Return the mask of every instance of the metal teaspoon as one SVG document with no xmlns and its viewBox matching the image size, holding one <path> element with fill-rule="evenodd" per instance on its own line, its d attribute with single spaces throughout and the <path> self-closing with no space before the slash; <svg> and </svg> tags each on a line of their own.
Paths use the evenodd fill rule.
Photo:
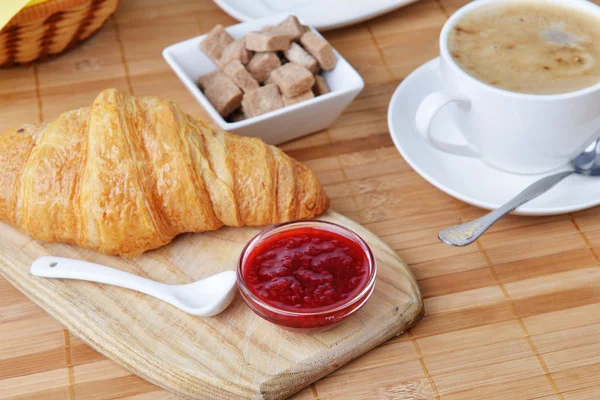
<svg viewBox="0 0 600 400">
<path fill-rule="evenodd" d="M 579 155 L 570 162 L 574 170 L 560 172 L 540 179 L 529 186 L 512 199 L 497 209 L 492 211 L 480 218 L 455 226 L 444 229 L 438 233 L 438 237 L 441 241 L 447 244 L 457 246 L 464 246 L 473 242 L 477 239 L 498 220 L 519 206 L 539 196 L 549 190 L 566 177 L 575 174 L 590 176 L 600 176 L 600 137 Z"/>
</svg>

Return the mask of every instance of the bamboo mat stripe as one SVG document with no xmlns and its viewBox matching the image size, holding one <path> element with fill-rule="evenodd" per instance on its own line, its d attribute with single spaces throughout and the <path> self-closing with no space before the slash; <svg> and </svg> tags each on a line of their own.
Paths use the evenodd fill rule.
<svg viewBox="0 0 600 400">
<path fill-rule="evenodd" d="M 33 67 L 35 82 L 35 92 L 38 114 L 38 122 L 40 123 L 44 121 L 43 111 L 42 104 L 42 97 L 41 99 L 39 80 L 38 69 L 37 65 L 34 65 Z"/>
<path fill-rule="evenodd" d="M 74 386 L 74 377 L 73 368 L 71 360 L 71 351 L 70 338 L 70 334 L 67 329 L 63 329 L 64 334 L 65 344 L 66 364 L 68 369 L 69 383 L 69 396 L 71 400 L 75 399 Z"/>
<path fill-rule="evenodd" d="M 114 25 L 116 34 L 116 40 L 118 44 L 121 57 L 121 61 L 124 68 L 124 72 L 127 83 L 128 92 L 130 95 L 134 95 L 133 87 L 131 82 L 131 78 L 129 73 L 129 69 L 125 52 L 121 38 L 120 30 L 119 29 L 119 24 L 115 20 L 114 15 L 109 18 Z"/>
<path fill-rule="evenodd" d="M 365 225 L 389 243 L 409 264 L 418 279 L 425 299 L 426 316 L 412 331 L 391 340 L 336 371 L 294 396 L 293 400 L 376 399 L 436 399 L 449 400 L 492 399 L 600 399 L 600 340 L 600 211 L 593 209 L 567 215 L 533 218 L 510 216 L 496 224 L 474 247 L 454 248 L 438 243 L 437 233 L 441 228 L 483 215 L 483 211 L 461 203 L 437 190 L 412 171 L 395 150 L 387 129 L 387 105 L 396 86 L 415 68 L 437 55 L 437 36 L 446 18 L 468 0 L 421 0 L 415 4 L 370 21 L 324 34 L 365 79 L 366 88 L 330 129 L 281 146 L 287 153 L 313 168 L 330 194 L 333 208 Z M 75 50 L 49 62 L 18 69 L 0 70 L 0 131 L 23 122 L 50 121 L 63 111 L 89 104 L 100 89 L 113 86 L 137 95 L 158 95 L 179 102 L 187 112 L 208 118 L 163 61 L 160 50 L 169 44 L 204 33 L 218 23 L 230 25 L 236 22 L 209 1 L 130 0 L 121 2 L 118 10 L 96 36 Z M 89 399 L 174 400 L 179 398 L 137 377 L 101 356 L 61 327 L 4 280 L 0 278 L 0 399 Z"/>
</svg>

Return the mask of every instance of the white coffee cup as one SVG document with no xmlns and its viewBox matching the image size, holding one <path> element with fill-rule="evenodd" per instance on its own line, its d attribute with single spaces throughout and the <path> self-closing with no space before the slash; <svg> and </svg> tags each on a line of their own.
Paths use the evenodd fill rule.
<svg viewBox="0 0 600 400">
<path fill-rule="evenodd" d="M 449 33 L 458 21 L 478 8 L 491 3 L 505 3 L 519 0 L 477 0 L 463 7 L 451 16 L 442 28 L 440 37 L 442 90 L 428 95 L 419 106 L 416 115 L 417 131 L 424 137 L 428 144 L 441 151 L 458 155 L 479 158 L 488 165 L 510 172 L 521 174 L 533 174 L 545 172 L 565 165 L 600 135 L 600 83 L 577 91 L 562 94 L 550 95 L 522 94 L 497 88 L 482 82 L 464 72 L 454 61 L 449 52 L 447 45 Z M 443 132 L 432 132 L 431 127 L 436 114 L 447 105 L 454 122 L 468 143 L 464 146 L 443 141 Z M 540 0 L 580 9 L 591 15 L 597 15 L 600 24 L 600 7 L 586 0 Z"/>
</svg>

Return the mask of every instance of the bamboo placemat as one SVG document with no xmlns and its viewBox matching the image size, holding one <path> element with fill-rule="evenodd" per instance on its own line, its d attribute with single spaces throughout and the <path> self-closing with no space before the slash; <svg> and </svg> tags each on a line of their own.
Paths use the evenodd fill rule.
<svg viewBox="0 0 600 400">
<path fill-rule="evenodd" d="M 325 34 L 332 43 L 366 80 L 366 89 L 330 129 L 282 146 L 286 152 L 312 166 L 326 186 L 334 209 L 365 225 L 389 243 L 408 262 L 421 284 L 427 315 L 412 331 L 380 346 L 296 395 L 294 400 L 367 399 L 565 399 L 600 399 L 600 209 L 552 217 L 506 217 L 475 245 L 457 249 L 440 243 L 436 236 L 441 228 L 481 215 L 482 211 L 457 201 L 433 187 L 409 168 L 391 143 L 386 122 L 387 106 L 394 89 L 413 69 L 437 55 L 437 36 L 447 17 L 467 0 L 422 0 L 417 3 L 371 21 Z M 99 90 L 113 86 L 137 95 L 156 95 L 173 99 L 194 115 L 208 117 L 162 60 L 161 51 L 166 45 L 204 33 L 217 23 L 228 25 L 236 23 L 208 0 L 126 0 L 99 34 L 76 50 L 45 64 L 0 71 L 0 130 L 25 122 L 50 121 L 63 111 L 90 104 Z M 174 400 L 174 396 L 126 371 L 81 343 L 4 280 L 0 278 L 0 399 L 97 399 Z"/>
</svg>

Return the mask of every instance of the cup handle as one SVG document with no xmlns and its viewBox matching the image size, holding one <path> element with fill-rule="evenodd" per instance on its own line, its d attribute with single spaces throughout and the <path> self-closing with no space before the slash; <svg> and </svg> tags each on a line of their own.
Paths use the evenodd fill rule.
<svg viewBox="0 0 600 400">
<path fill-rule="evenodd" d="M 462 156 L 480 158 L 479 152 L 470 144 L 464 145 L 458 145 L 434 138 L 431 134 L 431 125 L 433 120 L 439 111 L 448 104 L 455 103 L 463 109 L 468 110 L 471 103 L 467 98 L 453 97 L 441 92 L 433 92 L 422 101 L 417 110 L 415 119 L 417 130 L 429 145 L 441 151 L 448 153 Z"/>
</svg>

